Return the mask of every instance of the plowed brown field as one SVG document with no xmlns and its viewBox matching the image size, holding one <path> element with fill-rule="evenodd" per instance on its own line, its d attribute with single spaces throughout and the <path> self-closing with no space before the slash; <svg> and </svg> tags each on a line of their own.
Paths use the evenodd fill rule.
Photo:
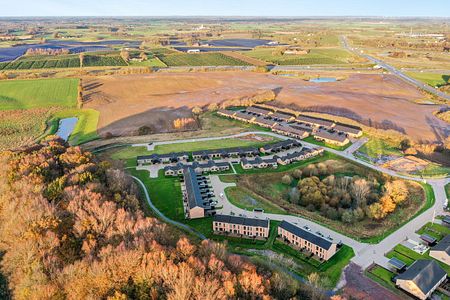
<svg viewBox="0 0 450 300">
<path fill-rule="evenodd" d="M 274 89 L 277 93 L 277 104 L 305 109 L 321 110 L 348 116 L 366 123 L 381 125 L 387 128 L 394 128 L 418 139 L 435 140 L 437 135 L 441 135 L 449 127 L 431 113 L 438 108 L 433 105 L 421 105 L 411 102 L 424 97 L 420 91 L 391 75 L 367 74 L 353 74 L 343 81 L 328 83 L 312 83 L 300 79 L 250 72 L 200 72 L 196 73 L 158 73 L 142 75 L 107 76 L 84 79 L 86 102 L 85 107 L 100 110 L 99 132 L 103 134 L 110 132 L 116 135 L 130 134 L 142 125 L 151 125 L 158 132 L 170 131 L 173 119 L 190 116 L 190 109 L 195 105 L 203 106 L 210 103 L 253 94 L 259 90 Z"/>
</svg>

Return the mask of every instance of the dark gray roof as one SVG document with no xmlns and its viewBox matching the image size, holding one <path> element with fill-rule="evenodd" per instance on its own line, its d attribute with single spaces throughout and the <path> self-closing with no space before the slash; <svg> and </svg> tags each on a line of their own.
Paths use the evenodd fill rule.
<svg viewBox="0 0 450 300">
<path fill-rule="evenodd" d="M 436 251 L 445 251 L 449 256 L 450 254 L 450 235 L 448 235 L 444 237 L 438 244 L 431 248 L 431 250 Z"/>
<path fill-rule="evenodd" d="M 315 136 L 326 139 L 340 142 L 344 142 L 347 138 L 347 136 L 346 135 L 336 131 L 319 130 L 313 135 Z"/>
<path fill-rule="evenodd" d="M 331 247 L 333 243 L 330 241 L 324 238 L 314 234 L 295 225 L 286 221 L 282 221 L 280 225 L 279 226 L 284 229 L 293 234 L 305 240 L 322 248 L 327 250 Z"/>
<path fill-rule="evenodd" d="M 247 113 L 237 112 L 236 112 L 234 116 L 245 120 L 250 120 L 254 118 L 254 116 L 246 114 Z"/>
<path fill-rule="evenodd" d="M 432 244 L 436 242 L 436 238 L 433 237 L 427 234 L 422 234 L 420 237 L 421 239 L 430 244 Z"/>
<path fill-rule="evenodd" d="M 230 116 L 234 115 L 235 111 L 233 111 L 225 109 L 219 109 L 218 112 L 219 113 Z"/>
<path fill-rule="evenodd" d="M 269 220 L 267 219 L 263 219 L 249 218 L 236 216 L 226 215 L 221 215 L 219 214 L 214 216 L 213 220 L 217 222 L 221 222 L 226 223 L 243 225 L 250 226 L 262 227 L 266 228 L 269 227 Z"/>
<path fill-rule="evenodd" d="M 305 122 L 319 125 L 324 126 L 331 127 L 334 123 L 333 121 L 319 118 L 312 117 L 300 115 L 300 116 L 297 117 L 297 120 L 301 122 Z"/>
<path fill-rule="evenodd" d="M 347 133 L 358 134 L 362 130 L 360 127 L 352 126 L 346 124 L 342 124 L 338 123 L 334 128 L 339 131 L 341 131 Z"/>
<path fill-rule="evenodd" d="M 413 281 L 420 290 L 425 294 L 429 293 L 432 289 L 442 278 L 447 276 L 447 274 L 439 265 L 436 261 L 432 260 L 417 260 L 403 273 L 397 276 L 396 279 L 405 280 L 409 280 Z"/>
<path fill-rule="evenodd" d="M 275 112 L 275 114 L 274 112 L 272 116 L 271 114 L 271 117 L 279 119 L 282 119 L 287 120 L 293 117 L 294 117 L 296 116 L 280 112 Z"/>
<path fill-rule="evenodd" d="M 186 188 L 187 195 L 189 208 L 200 207 L 204 208 L 203 204 L 203 200 L 197 179 L 197 176 L 193 168 L 188 167 L 183 170 L 184 180 Z"/>
<path fill-rule="evenodd" d="M 171 152 L 173 153 L 161 154 L 154 154 L 141 156 L 137 156 L 137 160 L 144 159 L 153 159 L 172 158 L 177 158 L 182 157 L 189 156 L 187 152 Z"/>
<path fill-rule="evenodd" d="M 285 140 L 271 144 L 265 145 L 261 147 L 263 149 L 267 151 L 269 150 L 282 148 L 285 147 L 299 147 L 302 145 L 299 141 L 291 139 L 286 139 L 288 140 Z"/>
<path fill-rule="evenodd" d="M 254 113 L 262 115 L 270 115 L 268 114 L 272 113 L 272 111 L 264 109 L 263 109 L 256 107 L 247 107 L 246 110 L 247 112 Z"/>
<path fill-rule="evenodd" d="M 448 223 L 446 224 L 450 224 L 450 216 L 445 216 L 443 220 L 443 222 Z"/>
</svg>

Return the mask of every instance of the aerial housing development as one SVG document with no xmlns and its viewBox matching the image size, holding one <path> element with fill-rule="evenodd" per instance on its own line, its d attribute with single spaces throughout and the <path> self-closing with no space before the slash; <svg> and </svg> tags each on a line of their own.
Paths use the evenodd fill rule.
<svg viewBox="0 0 450 300">
<path fill-rule="evenodd" d="M 37 1 L 25 0 L 18 2 L 2 1 L 0 14 L 0 299 L 109 299 L 266 299 L 357 300 L 450 299 L 450 10 L 450 1 L 358 1 L 278 1 L 195 1 L 102 1 Z"/>
</svg>

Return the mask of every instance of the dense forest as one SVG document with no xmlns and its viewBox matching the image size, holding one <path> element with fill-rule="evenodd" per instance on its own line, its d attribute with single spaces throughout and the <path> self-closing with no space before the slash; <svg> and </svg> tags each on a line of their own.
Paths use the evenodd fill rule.
<svg viewBox="0 0 450 300">
<path fill-rule="evenodd" d="M 243 299 L 262 299 L 299 297 L 303 299 L 317 298 L 317 291 L 308 293 L 304 287 L 300 290 L 299 286 L 284 275 L 256 265 L 244 258 L 227 252 L 225 245 L 208 241 L 195 243 L 172 228 L 151 217 L 145 217 L 141 211 L 137 188 L 123 172 L 112 168 L 108 163 L 100 162 L 89 152 L 85 152 L 78 147 L 68 147 L 60 138 L 50 137 L 40 143 L 15 152 L 4 152 L 0 156 L 0 249 L 3 253 L 1 269 L 7 280 L 11 295 L 16 299 Z"/>
</svg>

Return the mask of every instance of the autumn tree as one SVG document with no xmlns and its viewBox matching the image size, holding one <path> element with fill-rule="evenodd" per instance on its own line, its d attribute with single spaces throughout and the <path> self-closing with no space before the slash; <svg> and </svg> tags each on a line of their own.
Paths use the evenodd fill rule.
<svg viewBox="0 0 450 300">
<path fill-rule="evenodd" d="M 198 107 L 200 106 L 195 106 L 194 108 L 193 106 L 192 112 L 193 114 L 198 116 L 199 115 L 203 112 L 202 108 Z"/>
<path fill-rule="evenodd" d="M 129 51 L 128 51 L 124 49 L 123 48 L 120 52 L 120 55 L 122 59 L 126 62 L 128 62 L 130 59 L 130 55 Z"/>
</svg>

